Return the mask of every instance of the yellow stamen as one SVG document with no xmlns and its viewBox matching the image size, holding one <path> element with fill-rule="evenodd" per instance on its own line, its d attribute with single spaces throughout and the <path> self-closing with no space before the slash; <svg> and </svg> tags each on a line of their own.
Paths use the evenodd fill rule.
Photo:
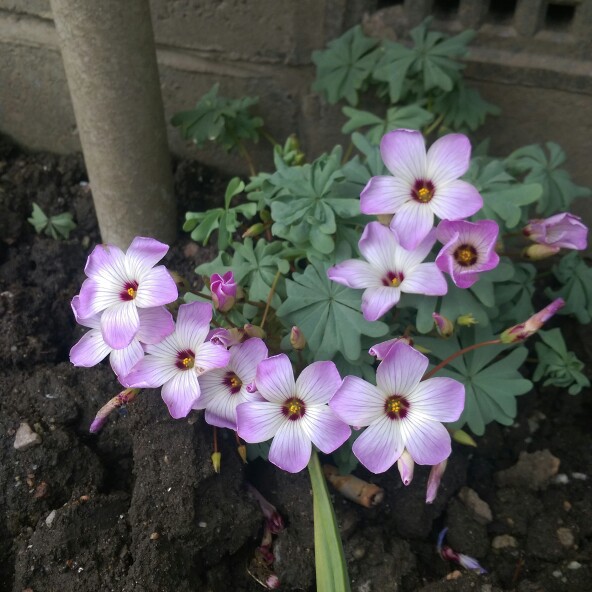
<svg viewBox="0 0 592 592">
<path fill-rule="evenodd" d="M 397 287 L 402 283 L 398 277 L 395 277 L 391 279 L 391 282 L 392 286 Z"/>
<path fill-rule="evenodd" d="M 182 365 L 186 368 L 191 369 L 189 368 L 193 368 L 194 364 L 194 358 L 190 357 L 185 357 L 182 361 Z"/>
<path fill-rule="evenodd" d="M 240 380 L 237 376 L 232 376 L 230 379 L 230 386 L 233 388 L 237 388 L 242 386 L 242 382 Z"/>
<path fill-rule="evenodd" d="M 288 405 L 288 411 L 291 415 L 295 415 L 300 413 L 302 407 L 300 403 L 296 401 L 293 402 Z"/>
<path fill-rule="evenodd" d="M 474 256 L 474 255 L 470 249 L 466 248 L 462 248 L 457 251 L 457 258 L 462 262 L 466 263 L 470 263 Z"/>
<path fill-rule="evenodd" d="M 424 203 L 425 203 L 429 202 L 432 198 L 433 196 L 431 191 L 425 187 L 421 187 L 417 192 L 417 196 L 418 200 Z"/>
<path fill-rule="evenodd" d="M 127 292 L 128 294 L 132 299 L 135 298 L 136 294 L 136 290 L 133 288 L 131 287 L 127 289 Z"/>
<path fill-rule="evenodd" d="M 401 409 L 401 404 L 399 400 L 391 400 L 387 402 L 387 412 L 392 413 L 399 413 Z"/>
</svg>

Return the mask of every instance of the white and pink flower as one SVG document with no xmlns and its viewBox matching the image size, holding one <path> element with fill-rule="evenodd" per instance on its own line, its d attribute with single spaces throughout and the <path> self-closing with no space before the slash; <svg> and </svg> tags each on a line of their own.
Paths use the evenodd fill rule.
<svg viewBox="0 0 592 592">
<path fill-rule="evenodd" d="M 583 250 L 587 248 L 587 242 L 588 228 L 581 220 L 581 218 L 569 213 L 563 212 L 550 217 L 546 219 L 536 219 L 530 220 L 523 230 L 524 235 L 537 243 L 552 247 L 579 250 Z"/>
</svg>

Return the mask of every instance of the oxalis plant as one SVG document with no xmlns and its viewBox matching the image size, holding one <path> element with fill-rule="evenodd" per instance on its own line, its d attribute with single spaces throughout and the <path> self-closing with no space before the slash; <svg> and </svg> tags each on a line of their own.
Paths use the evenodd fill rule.
<svg viewBox="0 0 592 592">
<path fill-rule="evenodd" d="M 91 252 L 85 270 L 87 277 L 72 305 L 77 321 L 90 329 L 70 351 L 73 364 L 90 367 L 107 357 L 124 390 L 99 411 L 90 431 L 98 432 L 112 410 L 131 401 L 145 388 L 159 388 L 172 418 L 185 418 L 193 409 L 203 410 L 206 424 L 233 431 L 243 460 L 262 457 L 291 474 L 308 468 L 313 488 L 317 590 L 348 591 L 350 587 L 339 534 L 318 455 L 331 455 L 336 466 L 326 469 L 327 475 L 348 474 L 360 463 L 376 475 L 397 468 L 405 485 L 411 485 L 415 464 L 430 466 L 426 503 L 434 500 L 451 451 L 451 439 L 470 446 L 492 420 L 510 426 L 516 415 L 516 397 L 531 390 L 532 382 L 519 371 L 528 360 L 524 341 L 538 332 L 542 340 L 535 344 L 536 366 L 526 371 L 533 379 L 575 394 L 590 384 L 558 329 L 539 331 L 553 314 L 573 314 L 582 323 L 590 322 L 592 311 L 592 273 L 579 253 L 587 247 L 587 228 L 578 217 L 566 211 L 573 199 L 590 193 L 574 184 L 562 166 L 566 156 L 557 144 L 525 146 L 504 158 L 488 156 L 485 144 L 472 149 L 468 134 L 497 110 L 466 85 L 461 76 L 470 31 L 451 38 L 429 30 L 427 21 L 412 31 L 409 46 L 368 38 L 358 26 L 312 56 L 318 71 L 314 87 L 330 103 L 346 102 L 344 134 L 351 134 L 346 151 L 338 146 L 310 161 L 293 135 L 280 145 L 266 132 L 261 118 L 249 112 L 258 100 L 249 97 L 236 101 L 218 96 L 217 86 L 198 102 L 196 109 L 176 115 L 172 122 L 200 147 L 211 140 L 244 155 L 251 171 L 249 180 L 231 179 L 221 207 L 207 212 L 187 212 L 184 229 L 200 244 L 217 239 L 219 256 L 195 269 L 205 285 L 199 293 L 186 290 L 160 262 L 169 247 L 151 238 L 137 237 L 125 253 L 115 246 L 99 245 Z M 277 587 L 270 536 L 284 526 L 275 509 L 256 492 L 267 520 L 264 540 L 256 558 L 265 575 L 257 578 L 267 588 Z M 247 146 L 263 136 L 273 144 L 275 171 L 258 172 Z M 475 561 L 443 545 L 444 532 L 437 543 L 441 557 L 484 572 Z M 372 113 L 356 108 L 373 94 L 383 110 Z M 215 435 L 212 459 L 217 472 L 222 466 Z M 380 498 L 351 496 L 367 506 Z"/>
</svg>

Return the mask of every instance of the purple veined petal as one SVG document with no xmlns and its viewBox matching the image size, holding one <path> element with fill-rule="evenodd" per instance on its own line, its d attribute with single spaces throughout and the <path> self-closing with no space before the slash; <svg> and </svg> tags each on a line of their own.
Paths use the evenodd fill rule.
<svg viewBox="0 0 592 592">
<path fill-rule="evenodd" d="M 367 469 L 376 474 L 384 472 L 394 465 L 402 453 L 405 447 L 400 429 L 400 422 L 389 419 L 385 414 L 383 418 L 369 426 L 356 440 L 353 445 L 352 450 L 354 454 L 358 459 Z"/>
<path fill-rule="evenodd" d="M 367 262 L 357 259 L 350 259 L 342 262 L 328 269 L 327 274 L 332 281 L 345 285 L 351 288 L 358 289 L 366 288 L 372 286 L 382 286 L 382 273 Z"/>
<path fill-rule="evenodd" d="M 143 276 L 161 260 L 165 256 L 169 249 L 168 245 L 148 237 L 136 237 L 127 250 L 126 255 L 126 266 L 130 277 L 139 278 Z"/>
<path fill-rule="evenodd" d="M 125 348 L 112 351 L 110 357 L 110 363 L 114 372 L 118 378 L 124 378 L 130 373 L 132 369 L 144 356 L 144 350 L 140 342 L 136 338 Z"/>
<path fill-rule="evenodd" d="M 422 294 L 434 296 L 439 295 L 443 295 L 447 293 L 448 287 L 446 280 L 436 263 L 422 263 L 413 268 L 405 277 L 399 288 L 404 292 L 415 294 Z"/>
<path fill-rule="evenodd" d="M 264 442 L 274 437 L 282 424 L 289 421 L 283 414 L 281 405 L 275 403 L 254 401 L 240 404 L 237 408 L 237 431 L 240 437 L 249 443 L 257 443 Z"/>
<path fill-rule="evenodd" d="M 428 366 L 428 358 L 407 344 L 401 341 L 394 344 L 382 362 L 379 364 L 376 375 L 377 385 L 380 390 L 388 396 L 393 395 L 406 396 L 415 390 L 426 370 Z"/>
<path fill-rule="evenodd" d="M 464 408 L 465 400 L 465 388 L 463 384 L 453 379 L 444 377 L 437 377 L 421 381 L 412 392 L 407 392 L 406 397 L 410 405 L 410 412 L 418 413 L 428 419 L 441 422 L 452 422 L 458 420 Z"/>
<path fill-rule="evenodd" d="M 266 359 L 258 364 L 255 381 L 258 390 L 263 397 L 269 401 L 282 404 L 289 398 L 296 396 L 296 384 L 294 378 L 292 365 L 288 357 L 284 354 L 280 354 Z"/>
<path fill-rule="evenodd" d="M 199 378 L 201 393 L 200 397 L 195 403 L 193 409 L 199 410 L 204 409 L 218 399 L 230 398 L 232 395 L 230 389 L 225 385 L 224 380 L 228 370 L 219 368 L 205 373 Z"/>
<path fill-rule="evenodd" d="M 198 373 L 200 374 L 216 368 L 222 368 L 227 366 L 231 355 L 229 351 L 222 346 L 209 342 L 203 342 L 195 352 L 195 368 L 198 369 Z"/>
<path fill-rule="evenodd" d="M 316 405 L 327 403 L 335 393 L 340 386 L 342 381 L 339 373 L 334 363 L 330 361 L 319 361 L 311 364 L 303 369 L 296 382 L 296 390 L 298 398 L 308 404 Z"/>
<path fill-rule="evenodd" d="M 141 308 L 147 308 L 161 306 L 175 301 L 178 297 L 178 289 L 172 277 L 165 266 L 159 266 L 145 272 L 142 277 L 137 279 L 138 283 L 138 287 L 136 296 L 134 300 L 137 306 Z"/>
<path fill-rule="evenodd" d="M 392 308 L 399 302 L 401 294 L 401 289 L 393 287 L 382 286 L 380 287 L 374 287 L 366 289 L 363 295 L 361 307 L 363 312 L 363 315 L 366 320 L 373 321 L 377 320 Z"/>
<path fill-rule="evenodd" d="M 408 486 L 411 482 L 413 478 L 414 470 L 414 462 L 411 456 L 407 451 L 408 450 L 403 450 L 402 454 L 397 461 L 397 465 L 402 481 L 405 486 Z"/>
<path fill-rule="evenodd" d="M 478 273 L 465 271 L 460 273 L 455 270 L 451 276 L 454 283 L 460 288 L 466 289 L 469 288 L 473 285 L 478 281 L 479 277 Z"/>
<path fill-rule="evenodd" d="M 81 318 L 79 313 L 80 303 L 80 299 L 78 295 L 74 296 L 71 302 L 71 306 L 77 323 L 88 328 L 100 330 L 100 313 L 87 318 Z"/>
<path fill-rule="evenodd" d="M 436 241 L 435 229 L 432 229 L 424 239 L 412 250 L 407 250 L 400 246 L 395 253 L 395 261 L 397 269 L 404 270 L 415 267 L 425 260 Z"/>
<path fill-rule="evenodd" d="M 448 220 L 442 220 L 435 229 L 436 235 L 437 240 L 444 245 L 446 245 L 449 243 L 453 244 L 457 242 L 460 236 L 458 228 L 455 222 Z"/>
<path fill-rule="evenodd" d="M 475 187 L 465 181 L 457 180 L 436 187 L 434 196 L 429 203 L 433 211 L 440 219 L 453 220 L 459 220 L 471 216 L 483 207 L 483 199 Z"/>
<path fill-rule="evenodd" d="M 292 421 L 288 420 L 280 426 L 272 442 L 268 457 L 269 461 L 285 471 L 293 473 L 299 472 L 305 468 L 309 462 L 312 450 L 311 441 L 303 429 L 300 420 Z"/>
<path fill-rule="evenodd" d="M 395 259 L 394 253 L 400 248 L 396 235 L 386 227 L 377 222 L 372 222 L 366 225 L 359 243 L 360 252 L 370 265 L 379 271 L 379 273 L 389 271 L 393 267 Z"/>
<path fill-rule="evenodd" d="M 310 440 L 325 454 L 330 454 L 338 448 L 348 439 L 351 434 L 351 430 L 349 426 L 337 417 L 330 408 L 325 405 L 312 405 L 307 408 L 305 413 L 299 422 Z"/>
<path fill-rule="evenodd" d="M 95 329 L 91 329 L 70 349 L 70 361 L 73 365 L 83 367 L 90 367 L 94 366 L 103 360 L 112 350 L 104 341 L 100 331 Z"/>
<path fill-rule="evenodd" d="M 464 134 L 449 134 L 440 138 L 434 142 L 427 152 L 427 176 L 437 187 L 439 183 L 446 183 L 457 179 L 466 173 L 470 165 L 471 147 L 469 139 Z"/>
<path fill-rule="evenodd" d="M 386 396 L 376 387 L 361 378 L 354 376 L 346 376 L 341 386 L 330 401 L 329 406 L 335 413 L 338 417 L 348 424 L 358 426 L 367 426 L 376 421 L 385 414 L 385 408 Z"/>
<path fill-rule="evenodd" d="M 392 220 L 390 226 L 397 234 L 401 245 L 408 250 L 413 250 L 428 236 L 434 224 L 434 215 L 431 206 L 434 199 L 428 203 L 420 203 L 415 201 L 411 201 L 401 207 Z"/>
<path fill-rule="evenodd" d="M 122 302 L 119 293 L 119 288 L 112 284 L 100 284 L 93 279 L 86 279 L 81 286 L 77 308 L 77 312 L 80 319 L 85 319 L 96 315 L 108 308 Z"/>
<path fill-rule="evenodd" d="M 85 274 L 89 277 L 101 282 L 109 280 L 124 284 L 129 279 L 127 275 L 125 264 L 125 256 L 122 250 L 118 247 L 114 245 L 100 244 L 95 247 L 88 258 L 85 267 Z"/>
<path fill-rule="evenodd" d="M 138 309 L 138 313 L 140 322 L 140 326 L 136 337 L 138 341 L 147 344 L 153 344 L 158 343 L 174 332 L 175 324 L 172 315 L 165 307 L 155 307 L 153 308 L 144 308 Z"/>
<path fill-rule="evenodd" d="M 360 195 L 360 208 L 362 213 L 372 215 L 395 213 L 403 204 L 412 199 L 412 184 L 405 180 L 390 176 L 374 176 L 369 181 L 363 190 Z"/>
<path fill-rule="evenodd" d="M 229 366 L 236 374 L 244 384 L 254 381 L 256 373 L 257 365 L 268 356 L 268 349 L 264 342 L 258 338 L 251 338 L 241 344 L 233 346 L 230 350 L 231 355 L 230 359 Z"/>
<path fill-rule="evenodd" d="M 162 398 L 167 406 L 170 414 L 175 419 L 179 419 L 187 416 L 191 410 L 193 405 L 200 395 L 200 387 L 196 373 L 188 370 L 179 372 L 162 386 L 161 393 Z"/>
<path fill-rule="evenodd" d="M 184 304 L 179 307 L 177 319 L 176 332 L 178 343 L 184 348 L 197 348 L 205 341 L 210 329 L 210 325 L 212 317 L 212 307 L 210 303 L 194 301 L 188 304 Z"/>
<path fill-rule="evenodd" d="M 380 149 L 383 162 L 391 174 L 404 180 L 412 186 L 416 180 L 425 178 L 426 172 L 426 155 L 425 142 L 422 134 L 417 131 L 400 129 L 388 133 L 383 136 L 380 145 Z"/>
<path fill-rule="evenodd" d="M 237 430 L 236 408 L 239 404 L 245 402 L 245 398 L 240 396 L 240 392 L 235 394 L 224 384 L 224 379 L 228 371 L 221 369 L 217 369 L 206 373 L 199 378 L 201 389 L 201 397 L 193 404 L 193 409 L 206 409 L 205 418 L 208 424 L 223 428 Z"/>
<path fill-rule="evenodd" d="M 124 386 L 142 388 L 156 388 L 171 380 L 174 376 L 183 371 L 176 367 L 174 358 L 164 358 L 149 354 L 145 356 L 135 365 L 127 376 L 119 378 Z"/>
<path fill-rule="evenodd" d="M 376 357 L 380 361 L 385 357 L 395 343 L 404 338 L 400 337 L 396 337 L 389 340 L 376 344 L 369 349 L 368 352 L 371 356 Z"/>
<path fill-rule="evenodd" d="M 108 345 L 114 349 L 121 349 L 128 346 L 134 338 L 138 332 L 140 323 L 137 309 L 133 301 L 124 301 L 110 307 L 104 311 L 101 317 L 101 330 L 103 338 Z"/>
<path fill-rule="evenodd" d="M 400 421 L 401 430 L 406 447 L 416 464 L 425 465 L 436 465 L 446 459 L 451 453 L 451 439 L 447 430 L 440 422 L 428 420 L 410 410 L 406 417 Z"/>
</svg>

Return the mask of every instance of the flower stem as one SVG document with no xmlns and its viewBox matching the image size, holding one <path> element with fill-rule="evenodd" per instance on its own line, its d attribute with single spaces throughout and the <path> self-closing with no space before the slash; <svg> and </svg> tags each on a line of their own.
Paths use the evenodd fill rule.
<svg viewBox="0 0 592 592">
<path fill-rule="evenodd" d="M 464 354 L 484 346 L 501 344 L 502 343 L 500 339 L 495 339 L 471 345 L 456 352 L 441 362 L 431 370 L 425 374 L 422 380 L 425 380 L 431 377 L 440 370 L 455 359 Z"/>
<path fill-rule="evenodd" d="M 444 114 L 441 114 L 424 132 L 424 136 L 429 136 L 442 122 L 444 118 Z"/>
<path fill-rule="evenodd" d="M 246 147 L 242 141 L 238 141 L 238 147 L 239 151 L 247 163 L 249 171 L 251 177 L 255 177 L 257 174 L 253 161 Z"/>
<path fill-rule="evenodd" d="M 275 292 L 279 279 L 281 274 L 279 270 L 278 270 L 275 275 L 266 303 L 266 307 L 265 308 L 260 326 L 262 330 L 263 329 L 270 309 L 271 301 Z"/>
</svg>

